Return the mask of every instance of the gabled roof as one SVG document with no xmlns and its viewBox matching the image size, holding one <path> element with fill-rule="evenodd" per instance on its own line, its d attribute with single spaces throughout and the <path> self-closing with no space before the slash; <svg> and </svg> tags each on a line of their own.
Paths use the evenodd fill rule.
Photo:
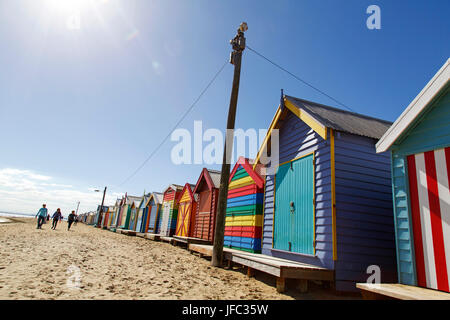
<svg viewBox="0 0 450 320">
<path fill-rule="evenodd" d="M 152 192 L 154 193 L 151 193 L 146 202 L 145 205 L 148 206 L 148 205 L 152 198 L 153 199 L 156 204 L 162 204 L 163 200 L 163 193 L 156 192 Z"/>
<path fill-rule="evenodd" d="M 282 105 L 279 106 L 271 123 L 265 138 L 261 146 L 254 163 L 254 169 L 258 165 L 261 156 L 266 147 L 270 146 L 269 141 L 271 137 L 272 130 L 280 128 L 280 121 L 286 118 L 289 111 L 295 115 L 325 140 L 327 139 L 327 130 L 329 129 L 367 137 L 375 139 L 379 139 L 388 129 L 392 123 L 391 122 L 344 110 L 289 96 L 283 95 Z"/>
<path fill-rule="evenodd" d="M 183 189 L 183 186 L 175 184 L 172 184 L 170 185 L 165 189 L 163 193 L 165 193 L 170 189 L 174 190 L 175 191 L 179 191 Z"/>
<path fill-rule="evenodd" d="M 259 189 L 264 187 L 264 181 L 262 177 L 254 170 L 248 159 L 241 156 L 236 163 L 229 177 L 229 182 L 230 182 L 238 168 L 241 166 L 243 167 L 255 183 Z"/>
<path fill-rule="evenodd" d="M 450 72 L 450 57 L 440 69 L 409 105 L 381 138 L 376 145 L 376 152 L 382 152 L 387 151 L 415 122 L 440 94 L 449 86 Z"/>
<path fill-rule="evenodd" d="M 197 193 L 197 190 L 200 186 L 203 179 L 205 180 L 207 184 L 209 189 L 212 190 L 213 188 L 217 188 L 217 190 L 220 186 L 220 181 L 221 173 L 220 171 L 203 168 L 194 189 L 193 190 L 194 193 Z"/>
<path fill-rule="evenodd" d="M 142 197 L 134 196 L 127 195 L 126 200 L 126 204 L 130 205 L 136 202 L 137 202 L 137 205 L 139 205 L 139 203 Z"/>
<path fill-rule="evenodd" d="M 285 101 L 286 105 L 290 110 L 289 101 L 298 109 L 307 113 L 325 127 L 334 129 L 335 130 L 368 137 L 378 139 L 386 132 L 392 123 L 392 122 L 387 121 L 348 111 L 332 107 L 301 99 L 285 95 Z"/>
<path fill-rule="evenodd" d="M 144 205 L 145 207 L 147 203 L 150 196 L 150 193 L 146 194 L 145 193 L 143 197 L 142 197 L 138 207 L 141 208 L 143 208 Z"/>
<path fill-rule="evenodd" d="M 186 183 L 181 193 L 180 194 L 179 199 L 177 199 L 177 202 L 180 202 L 181 199 L 183 194 L 186 192 L 184 191 L 188 191 L 189 196 L 191 201 L 197 201 L 197 200 L 194 196 L 194 194 L 192 190 L 195 188 L 195 185 L 188 183 Z"/>
</svg>

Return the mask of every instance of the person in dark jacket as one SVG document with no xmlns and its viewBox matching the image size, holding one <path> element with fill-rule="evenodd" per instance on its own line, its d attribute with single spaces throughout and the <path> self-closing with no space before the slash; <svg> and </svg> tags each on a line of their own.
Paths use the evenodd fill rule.
<svg viewBox="0 0 450 320">
<path fill-rule="evenodd" d="M 53 220 L 52 225 L 52 229 L 55 230 L 57 225 L 58 221 L 62 219 L 62 215 L 59 207 L 56 212 L 53 214 L 52 218 Z"/>
<path fill-rule="evenodd" d="M 67 230 L 69 231 L 71 226 L 74 221 L 76 216 L 75 214 L 75 210 L 71 210 L 73 211 L 69 214 L 68 219 L 68 228 Z"/>
</svg>

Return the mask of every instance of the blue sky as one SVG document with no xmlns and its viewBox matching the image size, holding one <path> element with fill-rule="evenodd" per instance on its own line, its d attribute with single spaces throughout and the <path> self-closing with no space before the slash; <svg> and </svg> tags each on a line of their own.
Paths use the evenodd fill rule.
<svg viewBox="0 0 450 320">
<path fill-rule="evenodd" d="M 248 23 L 247 44 L 360 113 L 394 121 L 447 59 L 450 52 L 450 3 L 446 1 L 299 1 L 199 1 L 79 0 L 80 29 L 67 28 L 67 19 L 72 15 L 73 7 L 57 4 L 65 1 L 70 5 L 73 0 L 0 1 L 0 118 L 2 122 L 0 129 L 0 210 L 35 212 L 43 201 L 52 209 L 59 207 L 66 211 L 75 207 L 77 201 L 81 201 L 80 212 L 93 209 L 102 197 L 91 190 L 108 186 L 108 203 L 122 193 L 138 195 L 146 191 L 160 191 L 171 183 L 196 182 L 203 165 L 173 165 L 169 154 L 175 143 L 168 141 L 140 172 L 125 185 L 119 186 L 150 154 L 229 56 L 231 39 L 242 20 Z M 336 103 L 308 88 L 246 49 L 244 53 L 236 128 L 267 128 L 279 103 L 281 87 L 290 95 L 338 107 Z M 201 120 L 204 128 L 225 128 L 232 78 L 233 66 L 228 64 L 217 80 L 180 126 L 192 131 L 194 120 Z M 368 30 L 366 9 L 371 3 L 381 7 L 381 30 Z"/>
</svg>

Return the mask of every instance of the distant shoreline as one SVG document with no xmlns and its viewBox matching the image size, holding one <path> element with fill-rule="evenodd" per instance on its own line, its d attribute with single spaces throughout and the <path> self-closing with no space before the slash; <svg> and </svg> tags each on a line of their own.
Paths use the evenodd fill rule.
<svg viewBox="0 0 450 320">
<path fill-rule="evenodd" d="M 0 211 L 0 217 L 11 218 L 32 218 L 36 215 L 32 214 L 18 213 L 6 212 Z"/>
</svg>

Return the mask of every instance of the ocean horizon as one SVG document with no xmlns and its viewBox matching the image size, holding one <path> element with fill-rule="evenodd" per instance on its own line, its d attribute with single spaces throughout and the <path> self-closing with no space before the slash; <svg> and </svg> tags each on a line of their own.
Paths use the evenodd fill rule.
<svg viewBox="0 0 450 320">
<path fill-rule="evenodd" d="M 35 214 L 29 213 L 22 213 L 10 212 L 0 211 L 0 216 L 3 217 L 8 217 L 15 218 L 13 217 L 21 218 L 25 217 L 27 218 L 31 218 L 35 216 Z"/>
</svg>

